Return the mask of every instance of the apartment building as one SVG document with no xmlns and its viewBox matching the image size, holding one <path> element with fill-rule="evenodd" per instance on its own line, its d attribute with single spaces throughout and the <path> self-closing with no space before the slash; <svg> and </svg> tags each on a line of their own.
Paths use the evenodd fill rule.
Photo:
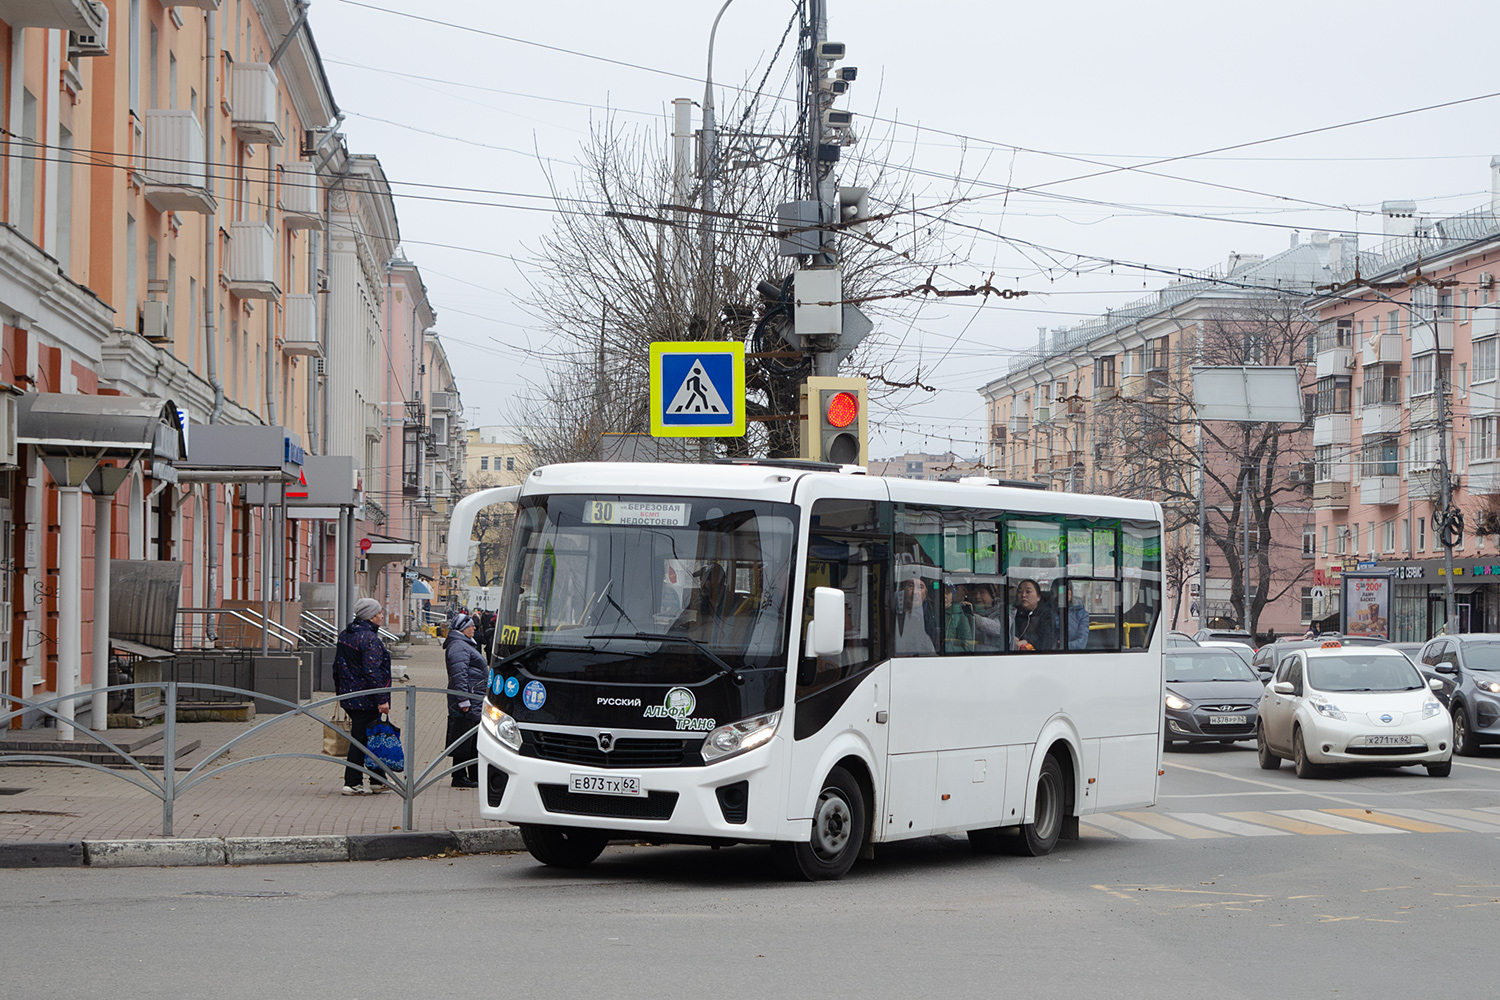
<svg viewBox="0 0 1500 1000">
<path fill-rule="evenodd" d="M 0 555 L 16 572 L 0 575 L 0 600 L 13 625 L 0 639 L 0 691 L 28 699 L 106 683 L 105 651 L 115 638 L 108 611 L 110 572 L 126 562 L 176 564 L 157 577 L 182 609 L 165 641 L 182 646 L 214 640 L 223 607 L 258 609 L 296 631 L 303 599 L 320 586 L 331 590 L 330 616 L 345 616 L 355 589 L 370 587 L 368 552 L 378 556 L 380 501 L 371 488 L 386 436 L 387 273 L 400 239 L 394 204 L 378 159 L 350 153 L 338 128 L 339 112 L 301 5 L 289 0 L 0 0 L 6 155 L 0 177 L 0 431 Z M 412 563 L 424 555 L 414 550 L 388 562 Z"/>
<path fill-rule="evenodd" d="M 1005 374 L 982 387 L 990 425 L 986 463 L 992 476 L 1038 482 L 1049 489 L 1142 497 L 1162 502 L 1167 519 L 1167 617 L 1173 627 L 1192 628 L 1199 617 L 1244 622 L 1245 569 L 1249 568 L 1250 623 L 1259 633 L 1302 631 L 1309 617 L 1312 565 L 1300 542 L 1313 521 L 1303 463 L 1308 456 L 1308 434 L 1297 426 L 1246 427 L 1194 419 L 1191 368 L 1195 365 L 1306 365 L 1311 328 L 1298 311 L 1303 298 L 1328 280 L 1330 259 L 1343 252 L 1343 241 L 1318 232 L 1273 256 L 1233 254 L 1220 266 L 1176 282 L 1117 310 L 1069 328 L 1039 331 L 1037 350 L 1016 356 Z M 1203 495 L 1208 570 L 1202 594 L 1198 582 L 1199 493 Z M 1200 447 L 1206 488 L 1200 488 Z"/>
<path fill-rule="evenodd" d="M 1319 596 L 1313 615 L 1329 627 L 1337 622 L 1343 569 L 1390 568 L 1395 574 L 1391 621 L 1394 639 L 1422 641 L 1439 631 L 1500 631 L 1500 453 L 1497 449 L 1497 346 L 1500 342 L 1500 157 L 1491 163 L 1492 198 L 1474 210 L 1448 218 L 1423 217 L 1413 201 L 1393 201 L 1383 204 L 1385 242 L 1334 269 L 1339 290 L 1316 297 L 1310 307 L 1320 319 L 1316 344 L 1317 410 L 1313 429 L 1315 534 L 1308 540 L 1314 551 Z M 1465 517 L 1465 530 L 1452 550 L 1456 621 L 1447 620 L 1439 439 L 1445 440 L 1452 506 Z"/>
<path fill-rule="evenodd" d="M 873 475 L 922 480 L 956 480 L 962 476 L 985 475 L 985 467 L 979 458 L 964 458 L 951 451 L 943 453 L 920 453 L 910 452 L 893 458 L 873 460 L 869 466 L 869 473 Z"/>
</svg>

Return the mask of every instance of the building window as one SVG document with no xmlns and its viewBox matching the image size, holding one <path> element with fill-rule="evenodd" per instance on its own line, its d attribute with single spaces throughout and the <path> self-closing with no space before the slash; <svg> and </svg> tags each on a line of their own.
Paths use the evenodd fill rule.
<svg viewBox="0 0 1500 1000">
<path fill-rule="evenodd" d="M 1389 476 L 1393 477 L 1398 474 L 1399 458 L 1399 438 L 1393 435 L 1374 435 L 1363 438 L 1363 477 Z"/>
<path fill-rule="evenodd" d="M 1148 345 L 1147 366 L 1148 370 L 1166 370 L 1169 366 L 1169 337 L 1162 337 L 1149 341 Z"/>
<path fill-rule="evenodd" d="M 1301 623 L 1306 624 L 1311 622 L 1313 613 L 1312 587 L 1306 586 L 1301 588 Z"/>
<path fill-rule="evenodd" d="M 1417 552 L 1426 552 L 1426 518 L 1417 518 Z"/>
<path fill-rule="evenodd" d="M 1302 536 L 1302 553 L 1304 558 L 1314 558 L 1316 555 L 1316 546 L 1317 542 L 1316 529 L 1315 525 L 1304 525 Z"/>
<path fill-rule="evenodd" d="M 1489 337 L 1473 342 L 1473 370 L 1472 381 L 1476 383 L 1492 381 L 1496 379 L 1497 355 L 1497 344 L 1500 344 L 1500 339 Z"/>
<path fill-rule="evenodd" d="M 1472 458 L 1476 461 L 1485 461 L 1495 457 L 1495 440 L 1496 418 L 1492 417 L 1472 418 L 1470 422 L 1472 442 Z"/>
<path fill-rule="evenodd" d="M 1321 534 L 1321 551 L 1324 556 L 1329 555 L 1329 526 L 1323 525 L 1320 530 Z"/>
<path fill-rule="evenodd" d="M 1339 318 L 1323 321 L 1319 326 L 1319 350 L 1322 351 L 1353 346 L 1353 318 Z"/>
<path fill-rule="evenodd" d="M 489 467 L 489 458 L 485 456 L 480 457 L 480 471 L 488 471 Z"/>
<path fill-rule="evenodd" d="M 1382 524 L 1382 553 L 1387 554 L 1393 554 L 1396 550 L 1396 542 L 1395 521 L 1387 521 Z"/>
<path fill-rule="evenodd" d="M 1375 522 L 1368 522 L 1366 535 L 1367 541 L 1367 554 L 1372 559 L 1376 556 L 1376 526 Z"/>
<path fill-rule="evenodd" d="M 1364 369 L 1362 400 L 1363 407 L 1401 403 L 1401 388 L 1400 367 L 1396 364 L 1367 365 Z"/>
<path fill-rule="evenodd" d="M 1333 480 L 1333 447 L 1329 445 L 1315 446 L 1314 452 L 1315 482 L 1328 482 Z"/>
<path fill-rule="evenodd" d="M 1360 547 L 1360 534 L 1358 522 L 1349 525 L 1349 542 L 1347 554 L 1358 556 Z"/>
<path fill-rule="evenodd" d="M 1339 555 L 1343 555 L 1347 554 L 1348 548 L 1348 528 L 1344 526 L 1337 526 L 1335 529 L 1335 554 Z"/>
<path fill-rule="evenodd" d="M 1351 412 L 1351 389 L 1352 381 L 1350 376 L 1327 376 L 1317 381 L 1316 386 L 1317 395 L 1316 412 L 1319 416 L 1331 414 L 1347 414 Z"/>
<path fill-rule="evenodd" d="M 1408 555 L 1412 552 L 1411 539 L 1411 527 L 1409 518 L 1403 518 L 1401 521 L 1401 551 L 1405 551 Z"/>
<path fill-rule="evenodd" d="M 515 467 L 515 461 L 514 457 L 506 457 L 506 471 L 514 471 Z"/>
</svg>

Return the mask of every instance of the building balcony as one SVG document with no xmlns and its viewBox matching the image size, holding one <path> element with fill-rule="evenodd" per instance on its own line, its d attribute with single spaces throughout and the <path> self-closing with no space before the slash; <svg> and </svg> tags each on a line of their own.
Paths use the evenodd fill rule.
<svg viewBox="0 0 1500 1000">
<path fill-rule="evenodd" d="M 1434 351 L 1451 352 L 1454 348 L 1454 320 L 1449 318 L 1424 321 L 1415 321 L 1410 325 L 1411 339 L 1411 352 L 1413 357 Z"/>
<path fill-rule="evenodd" d="M 324 226 L 320 205 L 321 186 L 314 167 L 309 163 L 294 162 L 281 166 L 281 180 L 279 196 L 279 205 L 283 214 L 283 223 L 287 229 L 302 230 L 322 230 Z"/>
<path fill-rule="evenodd" d="M 1073 397 L 1063 401 L 1060 405 L 1063 409 L 1061 415 L 1066 419 L 1074 421 L 1084 421 L 1087 417 L 1085 402 L 1081 397 Z"/>
<path fill-rule="evenodd" d="M 1436 423 L 1438 418 L 1438 396 L 1435 392 L 1411 397 L 1408 405 L 1410 424 L 1414 426 Z"/>
<path fill-rule="evenodd" d="M 1314 509 L 1343 509 L 1349 507 L 1350 484 L 1346 482 L 1325 482 L 1314 483 L 1312 500 Z"/>
<path fill-rule="evenodd" d="M 0 18 L 12 28 L 37 28 L 65 30 L 78 35 L 98 39 L 102 45 L 108 34 L 108 11 L 103 3 L 92 0 L 0 0 Z M 107 53 L 101 51 L 88 54 L 102 55 Z"/>
<path fill-rule="evenodd" d="M 1013 437 L 1019 437 L 1026 436 L 1029 432 L 1029 418 L 1024 415 L 1012 415 L 1009 419 L 1008 425 L 1009 429 L 1009 434 Z"/>
<path fill-rule="evenodd" d="M 1033 407 L 1032 415 L 1034 424 L 1039 428 L 1050 422 L 1052 415 L 1052 408 L 1048 405 Z"/>
<path fill-rule="evenodd" d="M 1348 444 L 1352 441 L 1352 418 L 1349 413 L 1320 415 L 1315 417 L 1313 425 L 1313 442 L 1315 446 L 1321 445 Z"/>
<path fill-rule="evenodd" d="M 1398 476 L 1389 475 L 1387 476 L 1366 476 L 1361 478 L 1359 496 L 1361 505 L 1372 506 L 1380 506 L 1400 503 L 1400 480 Z"/>
<path fill-rule="evenodd" d="M 284 143 L 284 136 L 277 120 L 277 80 L 274 68 L 269 63 L 240 63 L 233 66 L 232 113 L 232 125 L 237 138 L 249 144 L 281 147 Z"/>
<path fill-rule="evenodd" d="M 1315 363 L 1317 377 L 1321 378 L 1334 375 L 1346 375 L 1354 366 L 1354 354 L 1352 346 L 1339 346 L 1320 351 L 1317 355 Z"/>
<path fill-rule="evenodd" d="M 228 284 L 230 293 L 242 299 L 275 300 L 281 298 L 281 291 L 276 283 L 275 262 L 275 239 L 273 231 L 263 222 L 230 222 L 231 236 L 228 264 Z"/>
<path fill-rule="evenodd" d="M 1007 427 L 1003 424 L 992 424 L 990 427 L 990 439 L 992 443 L 1003 446 L 1007 439 Z"/>
<path fill-rule="evenodd" d="M 1471 461 L 1469 465 L 1466 480 L 1467 491 L 1471 495 L 1487 496 L 1500 495 L 1500 459 L 1481 461 Z"/>
<path fill-rule="evenodd" d="M 1395 434 L 1401 431 L 1403 410 L 1399 404 L 1366 405 L 1361 412 L 1361 431 L 1362 435 L 1383 434 Z"/>
<path fill-rule="evenodd" d="M 189 7 L 217 13 L 221 5 L 221 0 L 169 0 L 163 6 L 170 7 Z"/>
<path fill-rule="evenodd" d="M 1437 468 L 1424 469 L 1411 471 L 1408 478 L 1407 491 L 1410 500 L 1441 501 L 1442 497 L 1442 478 Z M 1449 477 L 1456 485 L 1456 477 Z"/>
<path fill-rule="evenodd" d="M 1396 334 L 1384 334 L 1377 336 L 1366 336 L 1361 348 L 1362 361 L 1364 365 L 1401 363 L 1403 359 L 1403 338 Z"/>
<path fill-rule="evenodd" d="M 282 347 L 283 352 L 288 355 L 322 358 L 325 352 L 318 337 L 316 296 L 311 294 L 295 294 L 286 296 L 285 305 L 285 326 Z"/>
<path fill-rule="evenodd" d="M 1115 398 L 1118 394 L 1118 389 L 1113 383 L 1105 385 L 1095 385 L 1092 392 L 1092 398 L 1097 402 Z"/>
<path fill-rule="evenodd" d="M 1481 339 L 1488 336 L 1500 335 L 1500 308 L 1490 307 L 1472 309 L 1471 330 L 1471 340 Z"/>
<path fill-rule="evenodd" d="M 218 208 L 207 180 L 204 133 L 197 117 L 189 110 L 158 110 L 145 111 L 145 157 L 142 169 L 145 199 L 159 211 L 214 215 Z"/>
<path fill-rule="evenodd" d="M 1145 376 L 1140 374 L 1122 376 L 1119 394 L 1121 398 L 1136 398 L 1144 394 L 1145 388 Z"/>
</svg>

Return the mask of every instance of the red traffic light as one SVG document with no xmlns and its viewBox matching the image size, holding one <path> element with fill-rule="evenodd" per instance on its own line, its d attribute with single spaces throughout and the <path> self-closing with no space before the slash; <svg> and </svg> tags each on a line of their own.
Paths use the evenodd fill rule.
<svg viewBox="0 0 1500 1000">
<path fill-rule="evenodd" d="M 851 392 L 838 392 L 828 400 L 826 408 L 826 418 L 828 423 L 835 427 L 846 428 L 858 418 L 859 405 L 857 397 Z"/>
</svg>

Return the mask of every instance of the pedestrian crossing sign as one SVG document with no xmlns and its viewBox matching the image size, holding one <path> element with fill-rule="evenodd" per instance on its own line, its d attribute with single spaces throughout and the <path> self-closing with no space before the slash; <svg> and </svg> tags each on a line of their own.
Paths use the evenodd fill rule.
<svg viewBox="0 0 1500 1000">
<path fill-rule="evenodd" d="M 658 437 L 739 437 L 745 434 L 745 354 L 743 342 L 659 342 L 650 344 L 650 391 L 651 435 Z"/>
</svg>

